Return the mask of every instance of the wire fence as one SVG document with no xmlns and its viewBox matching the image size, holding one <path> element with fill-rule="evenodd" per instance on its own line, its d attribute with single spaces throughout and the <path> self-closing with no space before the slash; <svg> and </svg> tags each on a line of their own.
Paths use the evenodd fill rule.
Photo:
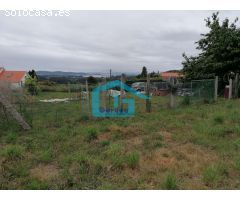
<svg viewBox="0 0 240 200">
<path fill-rule="evenodd" d="M 44 91 L 40 92 L 40 96 L 31 96 L 26 94 L 26 91 L 22 90 L 20 92 L 12 91 L 8 94 L 8 99 L 24 118 L 32 127 L 42 127 L 44 121 L 44 126 L 51 127 L 58 127 L 65 123 L 77 123 L 93 119 L 92 112 L 92 97 L 91 92 L 92 88 L 87 88 L 87 86 L 82 84 L 83 85 L 68 85 L 69 87 L 63 91 Z M 214 99 L 214 79 L 209 80 L 200 80 L 174 84 L 174 86 L 167 82 L 157 82 L 151 83 L 150 91 L 151 101 L 151 112 L 158 112 L 164 109 L 175 108 L 196 103 L 211 103 Z M 135 99 L 135 115 L 146 113 L 146 101 L 137 97 L 129 92 L 125 91 L 125 95 L 123 98 Z M 101 106 L 107 108 L 113 108 L 114 98 L 108 90 L 100 94 L 100 98 Z M 11 119 L 5 111 L 3 107 L 0 107 L 0 128 L 6 128 L 12 124 Z M 146 86 L 138 93 L 146 94 Z M 98 85 L 103 85 L 107 82 L 104 81 Z M 123 104 L 124 108 L 127 108 L 128 104 Z M 119 94 L 119 103 L 121 100 Z"/>
</svg>

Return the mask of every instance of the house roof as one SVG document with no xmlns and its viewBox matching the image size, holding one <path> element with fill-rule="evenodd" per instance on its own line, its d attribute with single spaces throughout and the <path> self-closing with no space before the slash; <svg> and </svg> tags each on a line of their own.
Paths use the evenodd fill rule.
<svg viewBox="0 0 240 200">
<path fill-rule="evenodd" d="M 26 72 L 24 71 L 7 71 L 5 70 L 1 72 L 0 75 L 0 81 L 8 82 L 13 83 L 17 83 L 21 81 L 26 74 Z"/>
<path fill-rule="evenodd" d="M 163 77 L 183 77 L 183 74 L 179 72 L 163 72 L 159 74 Z"/>
</svg>

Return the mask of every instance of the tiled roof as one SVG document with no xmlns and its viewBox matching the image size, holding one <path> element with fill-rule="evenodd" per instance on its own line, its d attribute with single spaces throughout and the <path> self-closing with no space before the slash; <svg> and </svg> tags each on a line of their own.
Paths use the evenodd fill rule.
<svg viewBox="0 0 240 200">
<path fill-rule="evenodd" d="M 164 72 L 160 73 L 160 76 L 165 77 L 183 77 L 183 74 L 182 74 L 178 72 Z"/>
<path fill-rule="evenodd" d="M 0 73 L 0 81 L 8 82 L 13 83 L 19 83 L 23 78 L 26 74 L 26 72 L 24 71 L 4 71 Z"/>
</svg>

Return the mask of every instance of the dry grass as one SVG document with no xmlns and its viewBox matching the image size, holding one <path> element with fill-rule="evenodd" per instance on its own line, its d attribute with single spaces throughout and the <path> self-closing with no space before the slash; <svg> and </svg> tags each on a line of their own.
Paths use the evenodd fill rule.
<svg viewBox="0 0 240 200">
<path fill-rule="evenodd" d="M 57 178 L 59 174 L 59 170 L 56 166 L 52 164 L 49 164 L 45 165 L 41 164 L 36 167 L 30 170 L 30 173 L 31 177 L 35 178 L 41 181 L 49 181 Z"/>
<path fill-rule="evenodd" d="M 0 160 L 3 170 L 0 175 L 0 188 L 9 189 L 21 188 L 48 189 L 167 189 L 171 188 L 184 189 L 231 189 L 240 188 L 239 178 L 240 174 L 239 166 L 240 154 L 240 130 L 239 126 L 240 118 L 240 101 L 223 101 L 213 104 L 195 106 L 191 105 L 187 107 L 168 110 L 153 111 L 150 115 L 141 113 L 133 118 L 119 119 L 106 118 L 102 119 L 80 120 L 79 102 L 70 102 L 66 104 L 55 104 L 51 105 L 45 104 L 41 107 L 35 107 L 36 115 L 33 121 L 33 129 L 27 133 L 23 133 L 13 125 L 2 126 L 0 137 L 1 152 L 4 157 Z M 23 150 L 16 148 L 5 149 L 10 145 L 21 146 Z M 90 141 L 85 139 L 88 133 L 93 137 Z M 61 113 L 63 118 L 56 118 L 56 109 L 59 117 Z M 224 121 L 217 117 L 224 115 Z M 212 176 L 215 181 L 210 181 Z M 42 110 L 43 106 L 46 111 Z"/>
</svg>

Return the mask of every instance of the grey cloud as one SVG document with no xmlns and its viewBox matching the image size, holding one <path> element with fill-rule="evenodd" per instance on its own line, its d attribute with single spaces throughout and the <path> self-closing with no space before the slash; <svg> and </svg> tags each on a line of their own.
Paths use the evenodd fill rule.
<svg viewBox="0 0 240 200">
<path fill-rule="evenodd" d="M 207 31 L 204 20 L 207 17 L 211 15 L 212 11 L 72 11 L 70 17 L 8 17 L 0 16 L 1 31 L 0 34 L 0 65 L 14 69 L 27 69 L 34 67 L 38 70 L 52 70 L 98 72 L 102 72 L 111 68 L 115 71 L 128 72 L 138 72 L 143 65 L 147 66 L 150 70 L 161 71 L 171 69 L 181 69 L 182 53 L 195 54 L 196 52 L 194 42 L 200 38 L 200 34 Z M 229 17 L 232 19 L 239 15 L 239 11 L 225 11 L 220 12 L 222 17 Z"/>
</svg>

